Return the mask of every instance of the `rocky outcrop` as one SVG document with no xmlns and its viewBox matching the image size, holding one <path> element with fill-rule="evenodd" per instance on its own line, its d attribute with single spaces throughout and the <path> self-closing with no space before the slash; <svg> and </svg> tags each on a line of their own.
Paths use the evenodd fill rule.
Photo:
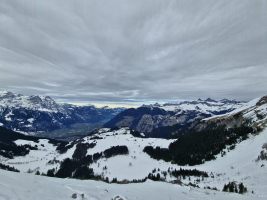
<svg viewBox="0 0 267 200">
<path fill-rule="evenodd" d="M 259 101 L 258 101 L 256 105 L 259 106 L 264 105 L 262 104 L 267 104 L 267 96 L 262 97 Z"/>
</svg>

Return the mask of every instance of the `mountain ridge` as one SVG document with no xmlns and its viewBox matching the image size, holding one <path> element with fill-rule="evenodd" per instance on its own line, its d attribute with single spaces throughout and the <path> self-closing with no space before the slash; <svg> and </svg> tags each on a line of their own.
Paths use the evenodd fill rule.
<svg viewBox="0 0 267 200">
<path fill-rule="evenodd" d="M 93 105 L 85 106 L 78 106 L 70 104 L 58 104 L 55 100 L 48 96 L 41 96 L 37 95 L 27 96 L 6 91 L 2 91 L 4 92 L 0 92 L 0 125 L 4 126 L 4 127 L 27 134 L 33 134 L 40 133 L 49 132 L 67 127 L 73 124 L 80 123 L 86 123 L 90 124 L 99 123 L 104 123 L 123 110 L 123 108 L 110 108 L 106 107 L 102 108 L 97 108 Z"/>
<path fill-rule="evenodd" d="M 176 103 L 171 103 L 146 105 L 136 108 L 127 109 L 123 111 L 116 116 L 104 125 L 104 127 L 114 128 L 115 127 L 129 127 L 140 132 L 144 132 L 147 136 L 154 137 L 161 137 L 166 138 L 173 137 L 169 129 L 175 128 L 176 129 L 181 129 L 180 132 L 189 127 L 193 126 L 201 120 L 209 117 L 227 113 L 232 111 L 243 106 L 245 103 L 240 101 L 223 99 L 218 101 L 209 98 L 205 100 L 200 99 L 189 101 L 184 101 Z M 165 135 L 160 132 L 165 132 Z"/>
</svg>

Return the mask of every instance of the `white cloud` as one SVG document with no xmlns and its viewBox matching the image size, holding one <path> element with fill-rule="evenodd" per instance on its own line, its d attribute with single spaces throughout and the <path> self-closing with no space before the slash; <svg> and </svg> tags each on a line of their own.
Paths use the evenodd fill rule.
<svg viewBox="0 0 267 200">
<path fill-rule="evenodd" d="M 0 5 L 0 87 L 24 93 L 32 93 L 49 94 L 57 98 L 63 97 L 67 101 L 100 101 L 121 102 L 128 99 L 143 100 L 204 97 L 248 99 L 267 94 L 267 14 L 266 10 L 267 0 L 228 0 L 224 1 L 204 0 L 138 0 L 134 1 L 122 0 L 78 0 L 74 1 L 52 0 L 41 1 L 27 0 L 3 0 Z"/>
</svg>

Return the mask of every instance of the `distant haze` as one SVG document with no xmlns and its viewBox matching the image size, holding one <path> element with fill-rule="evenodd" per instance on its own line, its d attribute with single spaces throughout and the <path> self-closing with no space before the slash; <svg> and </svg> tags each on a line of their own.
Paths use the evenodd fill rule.
<svg viewBox="0 0 267 200">
<path fill-rule="evenodd" d="M 37 94 L 48 95 L 60 101 L 68 102 L 89 103 L 133 106 L 148 102 L 181 99 L 191 99 L 211 97 L 217 99 L 228 98 L 242 100 L 247 100 L 267 94 L 267 0 L 105 0 L 46 0 L 42 1 L 30 0 L 2 0 L 0 6 L 0 89 L 4 89 L 25 94 Z"/>
</svg>

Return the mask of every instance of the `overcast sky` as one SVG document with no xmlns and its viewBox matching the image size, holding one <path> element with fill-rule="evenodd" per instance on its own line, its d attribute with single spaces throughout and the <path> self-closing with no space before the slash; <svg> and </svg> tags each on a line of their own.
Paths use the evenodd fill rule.
<svg viewBox="0 0 267 200">
<path fill-rule="evenodd" d="M 1 0 L 0 7 L 0 89 L 9 90 L 26 94 L 38 94 L 49 95 L 61 101 L 71 102 L 122 103 L 161 101 L 179 99 L 191 99 L 208 97 L 217 98 L 231 98 L 246 100 L 267 94 L 267 0 L 145 0 L 46 0 L 42 1 L 30 0 Z"/>
</svg>

